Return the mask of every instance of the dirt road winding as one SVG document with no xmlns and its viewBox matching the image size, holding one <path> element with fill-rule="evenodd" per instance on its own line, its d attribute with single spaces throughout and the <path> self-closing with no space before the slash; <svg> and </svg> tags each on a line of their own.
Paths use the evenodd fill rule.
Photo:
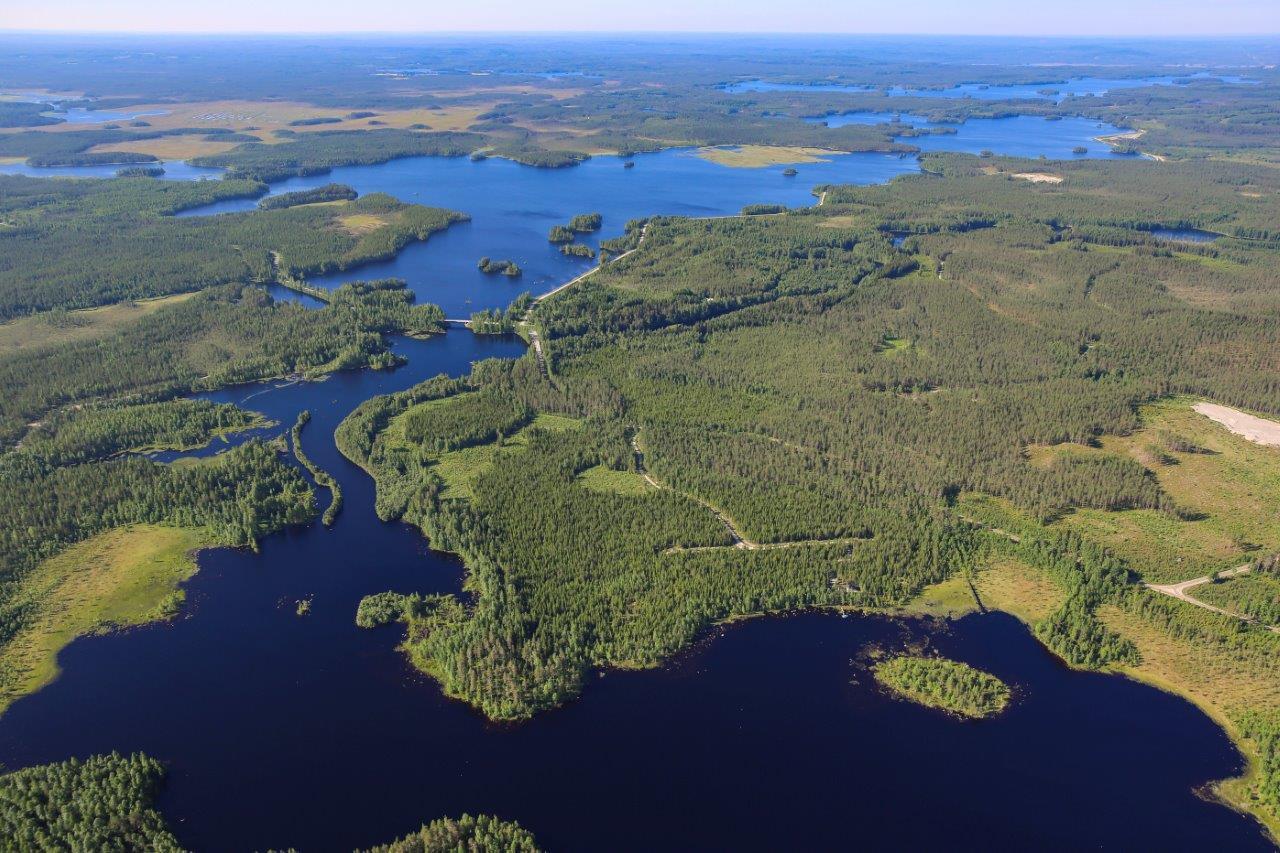
<svg viewBox="0 0 1280 853">
<path fill-rule="evenodd" d="M 1190 604 L 1219 614 L 1249 622 L 1257 622 L 1250 618 L 1223 608 L 1218 607 L 1195 598 L 1188 594 L 1188 590 L 1209 583 L 1213 580 L 1213 576 L 1204 576 L 1172 584 L 1161 584 L 1143 583 L 1146 588 L 1168 595 Z M 1229 578 L 1249 573 L 1253 567 L 1251 563 L 1218 573 L 1220 578 Z M 1266 626 L 1272 632 L 1280 633 L 1280 627 Z"/>
</svg>

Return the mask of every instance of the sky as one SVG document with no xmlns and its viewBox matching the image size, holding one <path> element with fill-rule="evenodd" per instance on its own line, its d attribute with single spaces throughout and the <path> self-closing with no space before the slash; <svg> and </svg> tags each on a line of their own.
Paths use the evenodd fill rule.
<svg viewBox="0 0 1280 853">
<path fill-rule="evenodd" d="M 0 0 L 0 30 L 23 30 L 206 33 L 237 32 L 276 33 L 594 31 L 813 33 L 1184 36 L 1280 34 L 1280 0 L 923 0 L 897 4 L 883 0 L 642 0 L 636 3 L 579 0 L 223 0 L 213 4 L 163 0 Z"/>
</svg>

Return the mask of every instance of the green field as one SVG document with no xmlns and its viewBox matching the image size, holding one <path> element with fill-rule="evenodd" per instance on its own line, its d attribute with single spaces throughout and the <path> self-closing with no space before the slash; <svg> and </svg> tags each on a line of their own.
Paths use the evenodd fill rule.
<svg viewBox="0 0 1280 853">
<path fill-rule="evenodd" d="M 98 339 L 159 309 L 190 298 L 194 293 L 183 293 L 165 297 L 117 303 L 97 308 L 36 314 L 0 324 L 0 356 L 26 349 L 55 347 L 66 343 Z"/>
<path fill-rule="evenodd" d="M 576 479 L 585 488 L 599 492 L 633 496 L 643 496 L 651 493 L 656 489 L 637 472 L 616 470 L 603 465 L 596 465 L 581 472 Z"/>
<path fill-rule="evenodd" d="M 1064 516 L 1057 524 L 1077 531 L 1108 545 L 1148 580 L 1161 583 L 1186 580 L 1244 564 L 1260 554 L 1280 552 L 1280 452 L 1239 437 L 1192 410 L 1193 398 L 1175 398 L 1143 406 L 1140 412 L 1141 426 L 1129 435 L 1102 437 L 1098 449 L 1069 445 L 1056 448 L 1033 448 L 1030 459 L 1041 464 L 1063 454 L 1094 455 L 1114 454 L 1130 457 L 1149 467 L 1163 490 L 1180 506 L 1196 514 L 1191 520 L 1149 510 L 1114 512 L 1081 509 Z M 1173 437 L 1196 448 L 1193 452 L 1170 450 L 1166 446 Z"/>
<path fill-rule="evenodd" d="M 0 712 L 17 697 L 34 691 L 54 680 L 58 673 L 56 654 L 76 637 L 141 624 L 173 615 L 182 606 L 183 594 L 177 586 L 195 572 L 194 552 L 213 543 L 203 531 L 156 525 L 133 525 L 104 532 L 80 543 L 47 560 L 23 580 L 19 594 L 36 612 L 26 627 L 0 649 L 0 668 L 10 675 L 0 696 Z"/>
</svg>

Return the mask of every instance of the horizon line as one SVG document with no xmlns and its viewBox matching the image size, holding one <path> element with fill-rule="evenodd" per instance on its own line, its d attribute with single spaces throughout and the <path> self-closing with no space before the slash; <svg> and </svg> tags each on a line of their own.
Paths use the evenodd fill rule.
<svg viewBox="0 0 1280 853">
<path fill-rule="evenodd" d="M 546 36 L 713 36 L 724 37 L 919 38 L 1057 39 L 1062 40 L 1106 39 L 1211 41 L 1216 40 L 1253 40 L 1280 39 L 1280 31 L 1269 33 L 1226 32 L 1216 33 L 1074 33 L 892 32 L 849 31 L 841 32 L 750 30 L 618 30 L 596 29 L 567 30 L 423 30 L 410 32 L 378 29 L 362 30 L 134 30 L 10 29 L 0 28 L 0 37 L 19 35 L 50 36 L 181 36 L 232 37 L 241 36 L 264 37 L 319 37 L 348 38 L 379 36 L 406 39 L 423 37 Z"/>
</svg>

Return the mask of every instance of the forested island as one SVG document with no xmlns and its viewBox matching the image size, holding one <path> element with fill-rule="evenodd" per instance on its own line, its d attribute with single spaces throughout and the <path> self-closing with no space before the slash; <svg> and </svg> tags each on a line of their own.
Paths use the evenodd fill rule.
<svg viewBox="0 0 1280 853">
<path fill-rule="evenodd" d="M 311 418 L 310 410 L 302 410 L 291 431 L 290 437 L 293 452 L 297 460 L 312 476 L 318 485 L 329 490 L 331 495 L 330 502 L 322 514 L 321 521 L 326 526 L 332 526 L 343 506 L 343 495 L 340 484 L 330 475 L 313 462 L 306 454 L 302 445 L 302 431 Z M 304 611 L 300 610 L 299 615 Z"/>
<path fill-rule="evenodd" d="M 875 680 L 893 693 L 911 701 L 965 718 L 978 719 L 995 715 L 1003 711 L 1010 701 L 1010 689 L 996 677 L 959 662 L 939 658 L 902 655 L 877 664 L 873 669 Z"/>
<path fill-rule="evenodd" d="M 488 274 L 500 274 L 508 277 L 515 278 L 521 276 L 521 270 L 518 264 L 512 260 L 496 260 L 486 256 L 481 258 L 478 263 L 478 267 L 481 272 Z"/>
</svg>

